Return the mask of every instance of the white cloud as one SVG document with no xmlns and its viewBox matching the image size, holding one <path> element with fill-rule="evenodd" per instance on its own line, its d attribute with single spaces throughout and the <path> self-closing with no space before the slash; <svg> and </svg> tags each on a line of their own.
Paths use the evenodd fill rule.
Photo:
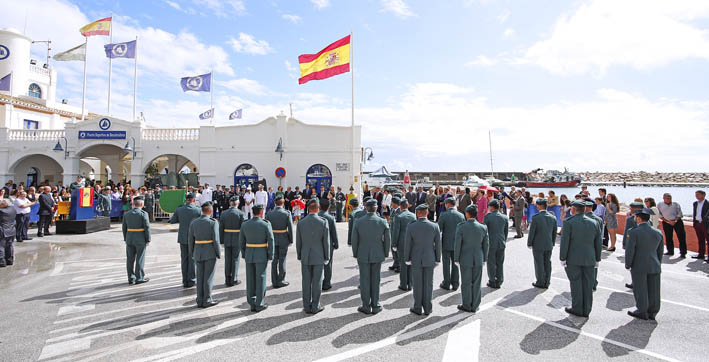
<svg viewBox="0 0 709 362">
<path fill-rule="evenodd" d="M 311 0 L 311 2 L 316 8 L 321 9 L 325 8 L 330 6 L 330 0 Z"/>
<path fill-rule="evenodd" d="M 299 74 L 299 68 L 293 65 L 289 60 L 285 60 L 284 63 L 286 68 L 288 72 L 289 77 L 294 78 L 298 78 Z"/>
<path fill-rule="evenodd" d="M 402 0 L 381 0 L 382 11 L 386 12 L 390 12 L 401 18 L 407 18 L 415 15 L 406 3 Z"/>
<path fill-rule="evenodd" d="M 300 16 L 292 14 L 282 14 L 282 16 L 281 17 L 286 20 L 292 22 L 290 23 L 296 24 L 300 23 L 302 19 Z"/>
<path fill-rule="evenodd" d="M 259 55 L 264 55 L 272 51 L 272 49 L 268 43 L 264 40 L 257 40 L 251 35 L 244 33 L 240 32 L 238 39 L 231 37 L 229 42 L 232 47 L 236 52 L 243 53 Z"/>
<path fill-rule="evenodd" d="M 222 86 L 232 91 L 237 92 L 240 94 L 246 94 L 258 96 L 262 96 L 271 93 L 267 88 L 259 82 L 255 80 L 243 78 L 233 79 L 226 81 L 216 81 L 217 85 Z"/>
<path fill-rule="evenodd" d="M 512 37 L 515 33 L 515 30 L 512 28 L 508 28 L 503 32 L 503 36 L 506 38 Z"/>
<path fill-rule="evenodd" d="M 201 7 L 205 7 L 213 11 L 216 16 L 221 17 L 226 17 L 232 15 L 242 15 L 246 13 L 246 8 L 244 2 L 241 0 L 193 0 L 196 6 Z"/>
<path fill-rule="evenodd" d="M 486 67 L 488 66 L 492 66 L 496 64 L 497 64 L 497 60 L 488 57 L 483 55 L 479 55 L 473 60 L 465 64 L 465 65 L 469 67 L 482 66 Z"/>
<path fill-rule="evenodd" d="M 496 18 L 500 24 L 502 24 L 506 22 L 511 14 L 511 11 L 508 9 L 504 9 Z"/>
</svg>

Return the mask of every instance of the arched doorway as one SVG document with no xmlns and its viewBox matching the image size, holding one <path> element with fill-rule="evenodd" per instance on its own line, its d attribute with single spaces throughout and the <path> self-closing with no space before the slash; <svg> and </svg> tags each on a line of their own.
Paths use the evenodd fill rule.
<svg viewBox="0 0 709 362">
<path fill-rule="evenodd" d="M 323 186 L 327 190 L 329 189 L 332 183 L 332 175 L 330 169 L 326 166 L 322 164 L 315 164 L 309 167 L 306 174 L 306 184 L 309 189 L 315 188 L 316 192 L 319 193 L 320 191 L 320 187 Z"/>
<path fill-rule="evenodd" d="M 237 167 L 234 173 L 234 186 L 239 187 L 243 186 L 246 187 L 258 181 L 258 172 L 256 168 L 252 165 L 247 163 L 243 163 Z"/>
<path fill-rule="evenodd" d="M 107 185 L 110 180 L 116 183 L 130 180 L 132 157 L 131 153 L 126 151 L 120 146 L 108 143 L 96 144 L 86 147 L 77 153 L 81 161 L 79 173 L 87 179 L 91 179 L 92 174 L 98 179 L 94 181 L 101 181 L 102 185 Z M 104 171 L 107 167 L 111 170 L 110 175 Z"/>
<path fill-rule="evenodd" d="M 195 186 L 199 184 L 199 171 L 195 163 L 183 155 L 173 154 L 164 154 L 156 157 L 149 162 L 145 164 L 145 182 L 152 187 L 157 185 L 181 188 L 186 185 Z"/>
<path fill-rule="evenodd" d="M 28 187 L 33 185 L 37 186 L 46 182 L 52 185 L 56 184 L 62 180 L 62 176 L 64 171 L 61 165 L 53 158 L 43 154 L 29 154 L 12 163 L 8 170 L 12 178 L 17 184 L 24 183 Z"/>
<path fill-rule="evenodd" d="M 26 184 L 25 184 L 28 188 L 32 186 L 38 186 L 40 178 L 39 177 L 39 171 L 38 169 L 34 167 L 30 167 L 28 171 L 27 176 Z"/>
</svg>

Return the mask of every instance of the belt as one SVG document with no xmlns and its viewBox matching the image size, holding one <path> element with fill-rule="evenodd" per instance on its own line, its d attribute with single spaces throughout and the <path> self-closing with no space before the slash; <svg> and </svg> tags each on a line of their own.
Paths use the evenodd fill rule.
<svg viewBox="0 0 709 362">
<path fill-rule="evenodd" d="M 127 229 L 128 232 L 142 232 L 145 230 L 142 228 L 138 229 Z"/>
<path fill-rule="evenodd" d="M 208 244 L 213 242 L 213 240 L 197 240 L 196 239 L 195 244 Z"/>
<path fill-rule="evenodd" d="M 240 232 L 240 229 L 224 229 L 225 232 L 232 233 L 236 233 Z"/>
<path fill-rule="evenodd" d="M 274 230 L 271 232 L 276 233 L 286 233 L 289 231 L 286 229 L 282 229 L 284 230 Z"/>
<path fill-rule="evenodd" d="M 246 246 L 246 247 L 259 248 L 268 247 L 268 245 L 267 243 L 259 244 L 251 244 L 247 243 Z"/>
</svg>

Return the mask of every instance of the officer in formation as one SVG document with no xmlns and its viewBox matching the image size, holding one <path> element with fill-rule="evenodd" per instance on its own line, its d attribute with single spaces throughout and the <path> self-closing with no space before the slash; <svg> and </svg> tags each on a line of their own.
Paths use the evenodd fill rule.
<svg viewBox="0 0 709 362">
<path fill-rule="evenodd" d="M 201 205 L 201 216 L 191 222 L 188 232 L 188 239 L 189 255 L 196 263 L 197 293 L 196 302 L 198 307 L 203 308 L 207 308 L 218 304 L 219 302 L 212 299 L 211 295 L 216 263 L 216 259 L 220 258 L 220 235 L 218 222 L 211 217 L 213 212 L 213 206 L 210 200 Z"/>
<path fill-rule="evenodd" d="M 355 198 L 350 199 L 350 204 L 352 211 L 349 216 L 348 221 L 348 246 L 352 246 L 352 235 L 353 227 L 355 219 L 365 215 L 366 211 L 359 205 L 359 199 Z"/>
<path fill-rule="evenodd" d="M 416 221 L 416 216 L 408 210 L 408 201 L 405 199 L 400 199 L 400 210 L 395 217 L 392 226 L 392 250 L 397 253 L 397 257 L 399 258 L 399 276 L 400 282 L 398 288 L 401 290 L 408 291 L 412 290 L 412 281 L 411 266 L 405 263 L 404 256 L 404 252 L 406 244 L 406 238 L 408 226 L 412 223 Z"/>
<path fill-rule="evenodd" d="M 169 223 L 172 224 L 179 223 L 178 236 L 178 243 L 180 244 L 181 260 L 182 283 L 184 288 L 189 288 L 194 286 L 196 281 L 195 276 L 195 262 L 189 257 L 188 240 L 188 233 L 190 223 L 201 215 L 201 210 L 195 205 L 195 195 L 192 193 L 187 193 L 185 204 L 178 207 L 170 218 Z"/>
<path fill-rule="evenodd" d="M 105 217 L 109 217 L 111 212 L 112 206 L 110 194 L 111 192 L 111 186 L 106 186 L 98 196 L 98 208 L 101 212 L 101 215 Z"/>
<path fill-rule="evenodd" d="M 388 269 L 395 272 L 395 273 L 399 273 L 401 268 L 400 266 L 398 250 L 397 252 L 394 239 L 394 228 L 393 228 L 396 217 L 401 211 L 400 205 L 401 201 L 401 196 L 394 195 L 391 202 L 392 208 L 389 218 L 389 222 L 390 230 L 392 234 L 392 257 L 393 261 L 391 266 Z"/>
<path fill-rule="evenodd" d="M 147 212 L 142 209 L 144 202 L 143 198 L 139 196 L 133 199 L 133 208 L 123 215 L 122 228 L 123 235 L 126 246 L 128 284 L 144 284 L 150 280 L 144 276 L 144 267 L 146 246 L 151 242 L 150 224 Z"/>
<path fill-rule="evenodd" d="M 239 244 L 241 248 L 241 252 L 246 264 L 246 293 L 247 301 L 253 312 L 259 312 L 265 310 L 268 306 L 264 301 L 266 289 L 266 269 L 268 261 L 273 259 L 274 251 L 274 236 L 271 225 L 268 221 L 264 220 L 264 205 L 254 205 L 252 209 L 253 217 L 242 224 L 241 231 L 239 234 Z"/>
<path fill-rule="evenodd" d="M 629 239 L 629 231 L 637 226 L 635 215 L 636 212 L 645 208 L 645 205 L 641 202 L 633 202 L 629 205 L 632 217 L 627 217 L 626 220 L 623 237 L 622 243 L 623 249 L 627 249 L 627 242 Z M 632 283 L 626 283 L 625 286 L 630 289 L 634 288 Z M 648 225 L 653 226 L 650 220 Z"/>
<path fill-rule="evenodd" d="M 461 281 L 462 304 L 458 305 L 458 309 L 464 311 L 474 313 L 478 310 L 481 300 L 481 283 L 483 263 L 487 261 L 489 245 L 489 240 L 487 227 L 483 224 L 479 223 L 476 218 L 478 210 L 477 205 L 471 204 L 465 209 L 467 221 L 461 223 L 456 227 L 454 247 L 454 261 L 460 265 Z"/>
<path fill-rule="evenodd" d="M 320 299 L 323 287 L 323 274 L 325 265 L 329 264 L 331 247 L 330 242 L 330 233 L 328 221 L 322 217 L 318 215 L 319 210 L 318 199 L 310 199 L 307 204 L 308 214 L 304 218 L 299 221 L 296 236 L 296 246 L 297 258 L 301 261 L 303 312 L 310 314 L 316 314 L 320 312 L 324 309 L 320 304 Z M 329 201 L 325 199 L 326 205 L 329 208 Z"/>
<path fill-rule="evenodd" d="M 357 219 L 353 222 L 351 241 L 353 255 L 357 260 L 359 269 L 360 289 L 362 304 L 357 311 L 366 314 L 378 314 L 382 309 L 379 300 L 379 295 L 381 264 L 388 257 L 391 241 L 391 235 L 387 221 L 376 215 L 377 203 L 376 199 L 368 199 L 365 204 L 366 208 L 366 214 L 358 217 L 353 211 L 353 219 Z"/>
<path fill-rule="evenodd" d="M 594 269 L 598 267 L 601 257 L 602 244 L 601 233 L 596 222 L 584 214 L 585 210 L 585 201 L 577 200 L 572 203 L 574 215 L 564 221 L 560 246 L 560 260 L 565 269 L 570 285 L 572 300 L 572 308 L 564 308 L 567 313 L 583 317 L 588 317 L 592 308 L 593 294 L 592 290 L 594 285 L 595 273 Z"/>
<path fill-rule="evenodd" d="M 549 287 L 552 272 L 551 265 L 551 256 L 553 247 L 554 247 L 557 234 L 557 221 L 555 216 L 547 211 L 547 200 L 540 198 L 535 201 L 540 212 L 532 217 L 531 224 L 529 229 L 527 246 L 532 249 L 536 281 L 531 284 L 535 287 L 545 289 Z"/>
<path fill-rule="evenodd" d="M 455 238 L 457 225 L 466 221 L 462 213 L 458 212 L 455 206 L 456 202 L 453 197 L 445 199 L 444 203 L 446 210 L 438 217 L 438 224 L 443 237 L 441 237 L 442 243 L 443 281 L 440 285 L 440 289 L 448 290 L 453 289 L 454 291 L 458 289 L 460 283 L 458 266 L 454 263 Z"/>
<path fill-rule="evenodd" d="M 324 268 L 324 278 L 322 284 L 322 290 L 330 290 L 332 287 L 332 280 L 333 260 L 334 250 L 339 248 L 339 244 L 336 226 L 336 221 L 334 217 L 328 213 L 329 204 L 329 200 L 322 198 L 320 201 L 320 209 L 317 214 L 319 216 L 327 221 L 328 226 L 330 246 L 329 251 L 329 262 L 326 262 Z"/>
<path fill-rule="evenodd" d="M 633 292 L 636 303 L 636 310 L 628 311 L 628 315 L 641 319 L 649 319 L 654 320 L 660 308 L 661 263 L 663 255 L 663 236 L 661 232 L 649 224 L 650 216 L 655 213 L 650 209 L 645 208 L 635 211 L 635 222 L 637 226 L 628 231 L 629 239 L 625 245 L 625 267 L 630 270 L 633 284 Z"/>
<path fill-rule="evenodd" d="M 408 226 L 405 237 L 404 256 L 405 264 L 411 266 L 413 289 L 414 305 L 409 311 L 420 316 L 423 308 L 423 314 L 428 315 L 432 312 L 432 302 L 433 274 L 434 268 L 441 262 L 441 233 L 438 225 L 430 221 L 427 217 L 429 212 L 428 205 L 424 203 L 415 208 L 417 220 Z"/>
<path fill-rule="evenodd" d="M 244 215 L 239 209 L 239 198 L 233 195 L 229 200 L 229 208 L 221 212 L 219 219 L 219 241 L 224 245 L 225 273 L 225 286 L 230 287 L 242 283 L 237 279 L 239 263 L 240 246 L 239 243 L 239 235 L 241 227 L 244 221 Z"/>
<path fill-rule="evenodd" d="M 585 207 L 585 215 L 590 218 L 596 222 L 601 233 L 603 232 L 604 224 L 603 219 L 597 215 L 593 213 L 596 206 L 595 202 L 587 197 L 583 199 Z M 594 282 L 592 290 L 595 292 L 597 290 L 598 280 L 598 271 L 599 267 L 594 268 Z"/>
<path fill-rule="evenodd" d="M 503 267 L 505 255 L 506 242 L 508 235 L 508 231 L 509 225 L 507 216 L 499 212 L 499 201 L 494 199 L 489 202 L 488 207 L 489 213 L 484 216 L 483 223 L 487 226 L 489 238 L 489 251 L 487 263 L 488 281 L 487 286 L 495 289 L 500 288 L 504 280 Z"/>
<path fill-rule="evenodd" d="M 9 198 L 1 198 L 0 201 L 0 268 L 13 265 L 14 261 L 14 240 L 16 236 L 16 230 L 15 226 L 16 212 Z"/>
<path fill-rule="evenodd" d="M 280 195 L 275 200 L 276 207 L 268 213 L 265 218 L 271 225 L 274 237 L 275 250 L 271 267 L 271 280 L 274 288 L 280 288 L 290 285 L 285 279 L 286 273 L 286 258 L 289 246 L 293 243 L 293 226 L 291 213 L 283 208 L 284 198 Z"/>
</svg>

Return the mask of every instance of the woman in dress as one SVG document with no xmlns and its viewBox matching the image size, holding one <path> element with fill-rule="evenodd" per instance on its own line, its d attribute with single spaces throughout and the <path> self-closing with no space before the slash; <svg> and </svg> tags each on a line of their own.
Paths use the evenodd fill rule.
<svg viewBox="0 0 709 362">
<path fill-rule="evenodd" d="M 609 193 L 607 196 L 606 210 L 604 218 L 604 222 L 608 231 L 609 236 L 610 240 L 610 247 L 607 249 L 610 253 L 616 250 L 615 246 L 616 242 L 616 231 L 618 227 L 617 214 L 620 209 L 619 203 L 617 198 L 615 194 Z"/>
</svg>

